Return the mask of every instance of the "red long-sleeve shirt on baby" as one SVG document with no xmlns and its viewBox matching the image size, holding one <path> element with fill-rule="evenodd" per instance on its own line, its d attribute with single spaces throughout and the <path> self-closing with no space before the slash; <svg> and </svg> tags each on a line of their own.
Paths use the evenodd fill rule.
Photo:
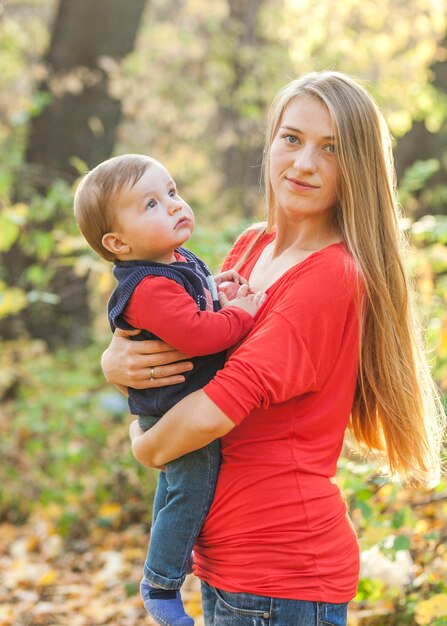
<svg viewBox="0 0 447 626">
<path fill-rule="evenodd" d="M 171 346 L 190 357 L 212 354 L 225 350 L 239 341 L 253 326 L 253 317 L 241 308 L 229 306 L 217 312 L 198 310 L 197 304 L 185 290 L 174 281 L 164 277 L 150 276 L 144 279 L 135 289 L 123 314 L 127 322 L 136 328 L 149 330 Z"/>
</svg>

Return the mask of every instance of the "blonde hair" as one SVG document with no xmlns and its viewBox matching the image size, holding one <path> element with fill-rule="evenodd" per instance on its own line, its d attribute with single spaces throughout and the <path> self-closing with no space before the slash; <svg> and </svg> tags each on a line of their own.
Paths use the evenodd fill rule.
<svg viewBox="0 0 447 626">
<path fill-rule="evenodd" d="M 404 268 L 403 253 L 406 246 L 399 229 L 399 207 L 395 200 L 395 179 L 390 135 L 380 110 L 365 89 L 346 74 L 329 71 L 307 74 L 287 84 L 276 96 L 270 109 L 266 134 L 263 168 L 268 215 L 266 229 L 268 233 L 277 223 L 277 206 L 269 175 L 271 145 L 279 127 L 284 110 L 293 99 L 302 96 L 316 97 L 327 109 L 334 121 L 339 169 L 338 203 L 334 208 L 334 217 L 348 248 L 356 262 L 365 285 L 366 305 L 360 315 L 361 341 L 358 381 L 351 416 L 351 430 L 363 450 L 384 454 L 391 473 L 409 482 L 429 484 L 438 479 L 440 468 L 440 454 L 445 415 L 422 349 L 412 309 L 410 285 Z"/>
<path fill-rule="evenodd" d="M 89 244 L 100 256 L 109 261 L 115 260 L 115 255 L 102 245 L 102 239 L 105 234 L 113 230 L 117 208 L 114 202 L 120 190 L 127 186 L 132 187 L 150 166 L 159 162 L 148 156 L 137 154 L 128 154 L 120 156 L 113 157 L 101 163 L 83 177 L 78 185 L 74 198 L 74 211 L 79 229 Z"/>
</svg>

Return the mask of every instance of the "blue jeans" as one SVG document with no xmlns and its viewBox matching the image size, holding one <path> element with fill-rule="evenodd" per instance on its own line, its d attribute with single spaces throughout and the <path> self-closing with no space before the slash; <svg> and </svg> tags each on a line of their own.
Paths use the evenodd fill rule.
<svg viewBox="0 0 447 626">
<path fill-rule="evenodd" d="M 150 543 L 144 569 L 144 576 L 151 582 L 164 589 L 177 589 L 181 587 L 187 572 L 191 557 L 191 553 L 212 502 L 220 466 L 220 442 L 217 440 L 203 448 L 183 456 L 167 464 L 166 470 L 160 472 L 157 489 L 154 499 Z M 138 420 L 145 431 L 160 418 L 144 416 Z"/>
<path fill-rule="evenodd" d="M 338 604 L 273 598 L 243 593 L 232 593 L 219 590 L 202 581 L 202 603 L 205 626 L 346 626 L 348 603 L 343 603 Z"/>
</svg>

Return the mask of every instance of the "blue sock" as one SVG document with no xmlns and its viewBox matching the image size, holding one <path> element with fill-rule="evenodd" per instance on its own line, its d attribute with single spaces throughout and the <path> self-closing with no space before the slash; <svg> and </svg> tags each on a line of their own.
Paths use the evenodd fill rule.
<svg viewBox="0 0 447 626">
<path fill-rule="evenodd" d="M 151 586 L 150 582 L 145 578 L 143 578 L 140 585 L 140 593 L 144 603 L 145 608 L 148 613 L 156 622 L 162 626 L 194 626 L 194 620 L 185 613 L 181 597 L 179 590 L 165 590 Z"/>
</svg>

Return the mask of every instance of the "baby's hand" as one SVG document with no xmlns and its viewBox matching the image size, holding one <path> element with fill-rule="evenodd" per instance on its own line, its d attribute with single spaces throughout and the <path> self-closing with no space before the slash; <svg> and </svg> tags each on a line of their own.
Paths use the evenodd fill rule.
<svg viewBox="0 0 447 626">
<path fill-rule="evenodd" d="M 225 282 L 235 283 L 240 286 L 249 282 L 244 278 L 235 270 L 228 270 L 213 276 L 215 283 L 218 288 Z"/>
<path fill-rule="evenodd" d="M 222 308 L 229 306 L 235 306 L 244 310 L 253 316 L 255 315 L 266 299 L 267 295 L 263 292 L 252 293 L 248 284 L 240 286 L 234 299 L 229 300 L 224 292 L 219 292 L 219 301 Z"/>
<path fill-rule="evenodd" d="M 221 293 L 225 295 L 228 300 L 232 300 L 236 298 L 239 289 L 241 285 L 235 282 L 229 281 L 224 281 L 218 285 L 218 290 L 219 298 Z"/>
<path fill-rule="evenodd" d="M 247 280 L 238 274 L 237 270 L 229 270 L 213 276 L 219 295 L 223 292 L 228 300 L 232 300 L 236 298 L 239 288 L 243 285 L 248 285 Z M 250 287 L 248 293 L 253 293 Z"/>
</svg>

